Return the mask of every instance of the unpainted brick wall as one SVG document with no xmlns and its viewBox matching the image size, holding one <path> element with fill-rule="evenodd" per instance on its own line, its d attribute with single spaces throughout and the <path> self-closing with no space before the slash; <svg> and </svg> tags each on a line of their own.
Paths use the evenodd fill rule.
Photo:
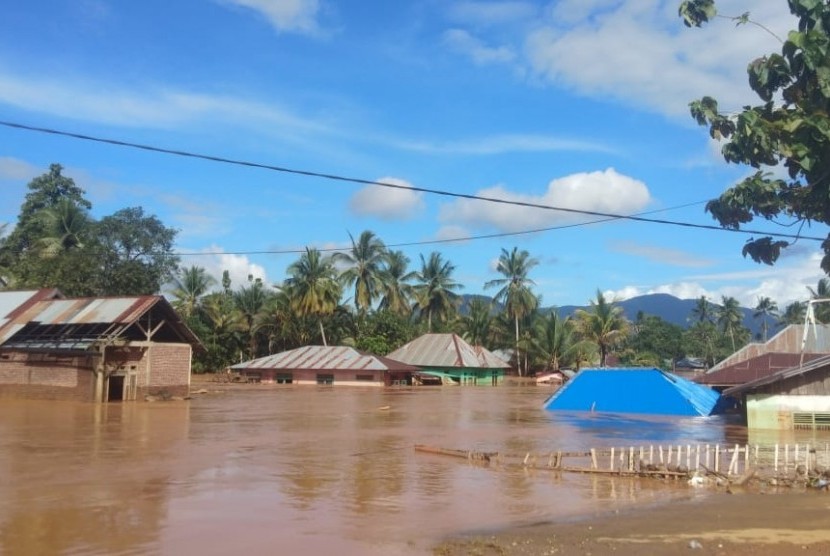
<svg viewBox="0 0 830 556">
<path fill-rule="evenodd" d="M 175 396 L 189 396 L 189 391 L 191 364 L 191 346 L 184 344 L 153 344 L 148 351 L 148 371 L 149 379 L 147 383 L 147 394 L 153 395 L 164 394 Z"/>
<path fill-rule="evenodd" d="M 86 401 L 92 400 L 94 393 L 94 384 L 87 358 L 81 357 L 46 358 L 26 353 L 5 352 L 0 360 L 0 398 L 47 399 Z"/>
</svg>

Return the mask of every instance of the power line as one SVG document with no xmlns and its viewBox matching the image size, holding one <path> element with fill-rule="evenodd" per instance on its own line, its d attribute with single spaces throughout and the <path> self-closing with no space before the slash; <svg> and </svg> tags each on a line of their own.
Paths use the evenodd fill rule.
<svg viewBox="0 0 830 556">
<path fill-rule="evenodd" d="M 584 222 L 512 232 L 507 232 L 452 238 L 385 244 L 386 248 L 408 247 L 426 245 L 462 242 L 524 235 L 572 228 L 596 224 L 616 220 L 612 218 L 607 218 Z M 231 251 L 180 252 L 175 255 L 182 256 L 236 255 L 285 254 L 294 254 L 303 253 L 305 249 L 288 249 L 284 250 Z M 637 214 L 649 214 L 679 209 L 701 204 L 707 201 L 700 201 L 641 213 Z M 321 252 L 339 252 L 349 249 L 345 248 L 317 248 Z"/>
<path fill-rule="evenodd" d="M 337 181 L 412 191 L 449 197 L 546 210 L 597 217 L 609 220 L 625 220 L 691 228 L 784 238 L 823 241 L 827 238 L 779 233 L 747 229 L 724 228 L 719 226 L 652 218 L 635 215 L 627 215 L 556 206 L 446 191 L 435 189 L 404 185 L 313 171 L 297 169 L 255 162 L 166 148 L 114 139 L 100 137 L 0 120 L 0 125 L 15 129 L 36 132 L 153 152 L 240 166 L 263 169 L 278 172 Z"/>
</svg>

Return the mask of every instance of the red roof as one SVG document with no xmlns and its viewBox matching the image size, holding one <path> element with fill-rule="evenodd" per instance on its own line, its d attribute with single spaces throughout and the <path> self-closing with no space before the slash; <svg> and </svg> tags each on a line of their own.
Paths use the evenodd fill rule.
<svg viewBox="0 0 830 556">
<path fill-rule="evenodd" d="M 772 352 L 735 363 L 712 372 L 694 378 L 695 382 L 712 386 L 733 386 L 740 385 L 766 377 L 784 369 L 798 366 L 803 359 L 800 353 L 778 353 Z M 804 362 L 819 358 L 826 354 L 804 353 L 803 358 Z"/>
</svg>

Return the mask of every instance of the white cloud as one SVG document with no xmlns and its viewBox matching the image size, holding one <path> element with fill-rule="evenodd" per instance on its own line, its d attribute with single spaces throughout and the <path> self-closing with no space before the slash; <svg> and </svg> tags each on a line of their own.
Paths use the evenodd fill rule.
<svg viewBox="0 0 830 556">
<path fill-rule="evenodd" d="M 735 297 L 742 306 L 749 308 L 755 307 L 759 297 L 768 297 L 775 301 L 781 310 L 792 301 L 806 301 L 809 297 L 809 287 L 815 288 L 819 280 L 825 276 L 819 266 L 822 254 L 814 253 L 796 260 L 781 260 L 776 266 L 759 266 L 756 270 L 688 276 L 676 282 L 652 286 L 628 286 L 615 290 L 609 290 L 606 295 L 622 300 L 641 295 L 656 293 L 666 293 L 682 299 L 693 299 L 705 296 L 714 303 L 719 303 L 723 296 Z"/>
<path fill-rule="evenodd" d="M 224 0 L 225 3 L 233 4 L 254 10 L 264 16 L 277 31 L 288 31 L 309 34 L 319 34 L 320 28 L 317 19 L 320 8 L 319 0 Z"/>
<path fill-rule="evenodd" d="M 474 227 L 491 227 L 507 232 L 549 227 L 589 220 L 598 218 L 573 213 L 511 204 L 516 203 L 559 207 L 570 209 L 615 214 L 632 214 L 641 210 L 652 200 L 644 183 L 619 173 L 610 168 L 604 171 L 575 174 L 551 181 L 546 191 L 540 195 L 530 195 L 508 191 L 503 186 L 494 186 L 477 192 L 477 196 L 503 200 L 509 203 L 500 203 L 467 199 L 461 199 L 442 205 L 439 216 L 440 221 L 445 225 L 452 224 L 466 225 Z"/>
<path fill-rule="evenodd" d="M 0 156 L 0 179 L 20 181 L 30 180 L 45 170 L 43 170 L 25 161 L 11 157 Z"/>
<path fill-rule="evenodd" d="M 604 0 L 586 1 L 567 0 L 556 4 L 541 24 L 527 27 L 523 39 L 523 56 L 520 65 L 529 67 L 532 74 L 544 81 L 588 96 L 611 98 L 673 116 L 688 116 L 688 102 L 707 94 L 718 98 L 722 109 L 735 110 L 745 104 L 759 102 L 747 85 L 746 64 L 753 59 L 781 48 L 779 42 L 767 32 L 754 25 L 735 26 L 720 18 L 700 29 L 686 29 L 677 15 L 675 4 L 654 0 L 627 2 Z M 795 23 L 784 2 L 723 0 L 717 3 L 722 14 L 737 15 L 749 10 L 754 20 L 764 23 L 781 37 Z"/>
<path fill-rule="evenodd" d="M 601 143 L 560 137 L 531 134 L 504 134 L 463 140 L 441 142 L 403 141 L 392 139 L 384 142 L 405 150 L 435 154 L 492 155 L 519 152 L 559 152 L 563 151 L 613 153 L 617 152 L 610 147 Z"/>
<path fill-rule="evenodd" d="M 463 242 L 471 235 L 469 230 L 462 226 L 454 225 L 446 225 L 439 228 L 435 235 L 435 239 L 439 241 L 452 240 L 460 240 L 459 243 Z"/>
<path fill-rule="evenodd" d="M 255 279 L 260 278 L 266 286 L 272 285 L 268 282 L 265 270 L 262 266 L 251 262 L 246 255 L 223 253 L 224 249 L 215 244 L 199 251 L 210 255 L 200 255 L 197 259 L 183 258 L 181 264 L 186 267 L 195 264 L 204 268 L 209 275 L 213 276 L 220 285 L 224 271 L 228 270 L 233 290 L 248 284 L 248 277 L 251 276 Z"/>
<path fill-rule="evenodd" d="M 349 202 L 349 208 L 352 213 L 363 216 L 374 216 L 385 220 L 408 219 L 412 218 L 422 211 L 425 205 L 422 193 L 411 190 L 412 184 L 404 180 L 391 177 L 383 177 L 376 181 L 399 186 L 394 188 L 374 185 L 367 185 L 353 195 Z"/>
<path fill-rule="evenodd" d="M 31 111 L 80 120 L 131 127 L 176 128 L 187 123 L 198 123 L 205 121 L 229 123 L 235 125 L 254 126 L 260 129 L 280 129 L 287 138 L 303 133 L 330 133 L 330 125 L 298 116 L 291 110 L 279 108 L 275 102 L 262 102 L 242 100 L 232 97 L 176 90 L 164 87 L 125 88 L 93 82 L 81 82 L 66 76 L 52 80 L 45 78 L 10 74 L 0 69 L 0 103 Z"/>
<path fill-rule="evenodd" d="M 446 45 L 456 52 L 470 57 L 476 65 L 482 65 L 511 62 L 515 57 L 515 53 L 510 47 L 504 46 L 488 46 L 480 39 L 471 35 L 468 31 L 460 29 L 450 29 L 445 32 L 443 38 Z"/>
<path fill-rule="evenodd" d="M 675 266 L 686 267 L 705 267 L 713 265 L 715 261 L 698 257 L 684 251 L 643 244 L 627 241 L 612 241 L 610 245 L 611 250 L 629 255 L 641 257 L 652 261 Z"/>
<path fill-rule="evenodd" d="M 480 26 L 503 25 L 510 22 L 527 20 L 535 16 L 538 10 L 531 2 L 515 1 L 462 1 L 449 4 L 449 15 L 452 19 L 466 23 Z"/>
</svg>

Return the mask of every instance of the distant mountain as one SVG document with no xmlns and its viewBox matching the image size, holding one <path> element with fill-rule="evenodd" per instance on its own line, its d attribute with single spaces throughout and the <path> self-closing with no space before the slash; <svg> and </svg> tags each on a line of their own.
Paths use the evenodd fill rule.
<svg viewBox="0 0 830 556">
<path fill-rule="evenodd" d="M 667 322 L 686 328 L 691 324 L 691 314 L 698 300 L 692 299 L 680 299 L 668 294 L 649 294 L 628 299 L 617 303 L 623 310 L 625 315 L 629 320 L 634 321 L 639 313 L 656 316 Z M 761 330 L 760 321 L 753 317 L 754 309 L 750 308 L 742 308 L 744 315 L 743 323 L 752 333 L 754 338 Z M 590 306 L 579 306 L 567 305 L 557 307 L 557 311 L 560 316 L 566 316 L 573 315 L 577 309 L 589 309 Z M 475 297 L 490 300 L 485 296 L 464 295 L 461 312 L 465 314 L 470 301 Z M 768 318 L 768 335 L 772 335 L 777 329 L 777 320 Z M 542 309 L 549 312 L 550 307 Z"/>
</svg>

